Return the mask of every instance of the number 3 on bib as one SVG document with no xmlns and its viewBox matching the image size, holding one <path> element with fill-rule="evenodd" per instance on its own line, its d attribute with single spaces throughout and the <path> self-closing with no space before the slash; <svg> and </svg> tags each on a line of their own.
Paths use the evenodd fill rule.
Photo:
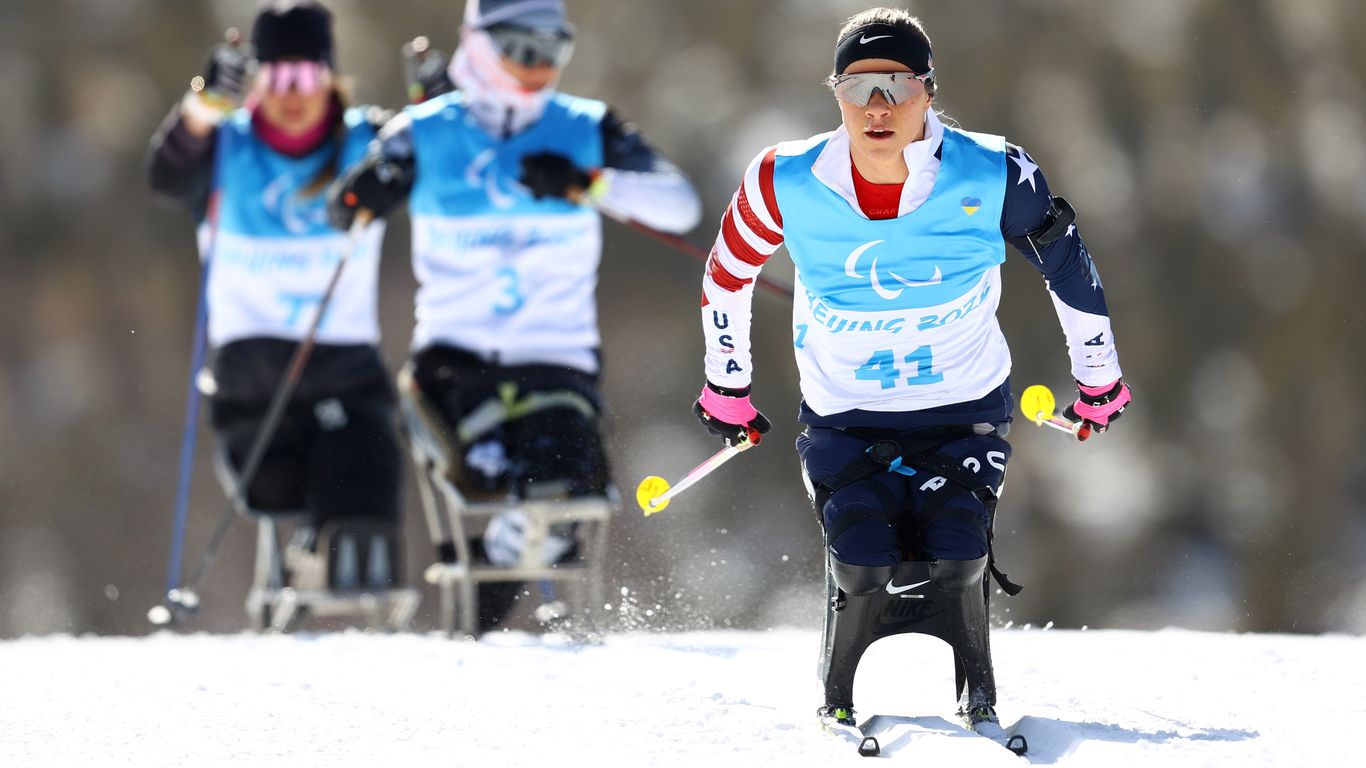
<svg viewBox="0 0 1366 768">
<path fill-rule="evenodd" d="M 501 268 L 495 275 L 499 284 L 500 296 L 493 308 L 496 313 L 502 315 L 511 314 L 521 308 L 524 302 L 524 298 L 521 289 L 521 284 L 518 273 L 512 267 Z"/>
<path fill-rule="evenodd" d="M 882 389 L 889 389 L 897 386 L 901 378 L 902 370 L 898 367 L 896 355 L 892 349 L 875 350 L 869 360 L 855 371 L 855 378 L 861 380 L 879 381 Z M 905 363 L 914 366 L 914 374 L 906 378 L 904 383 L 909 386 L 925 385 L 938 383 L 943 380 L 943 374 L 933 372 L 931 346 L 925 345 L 916 349 L 902 358 Z"/>
</svg>

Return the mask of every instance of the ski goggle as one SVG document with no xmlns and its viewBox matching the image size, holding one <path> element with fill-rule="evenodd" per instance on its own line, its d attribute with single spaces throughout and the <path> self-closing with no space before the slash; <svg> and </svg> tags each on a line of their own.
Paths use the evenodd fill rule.
<svg viewBox="0 0 1366 768">
<path fill-rule="evenodd" d="M 923 74 L 908 72 L 873 72 L 830 76 L 826 82 L 839 100 L 857 106 L 866 106 L 875 92 L 881 92 L 888 103 L 894 106 L 916 98 L 928 91 L 935 74 L 932 68 Z"/>
<path fill-rule="evenodd" d="M 328 64 L 321 61 L 298 60 L 296 61 L 274 61 L 260 64 L 257 75 L 258 87 L 276 94 L 286 94 L 292 89 L 304 95 L 310 95 L 331 86 L 332 80 L 332 73 Z"/>
<path fill-rule="evenodd" d="M 490 27 L 486 30 L 500 54 L 518 64 L 529 67 L 548 66 L 560 69 L 566 65 L 572 55 L 574 46 L 574 29 L 569 24 L 558 30 L 536 30 L 504 24 Z"/>
</svg>

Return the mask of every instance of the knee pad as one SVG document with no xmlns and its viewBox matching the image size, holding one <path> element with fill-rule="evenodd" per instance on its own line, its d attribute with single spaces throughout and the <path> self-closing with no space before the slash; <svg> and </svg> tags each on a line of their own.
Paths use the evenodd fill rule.
<svg viewBox="0 0 1366 768">
<path fill-rule="evenodd" d="M 895 521 L 901 515 L 890 492 L 876 481 L 864 480 L 839 490 L 828 499 L 821 510 L 827 548 L 844 562 L 857 565 L 871 565 L 898 564 L 901 559 L 901 545 Z"/>
<path fill-rule="evenodd" d="M 984 555 L 978 558 L 967 560 L 937 560 L 931 564 L 931 574 L 937 587 L 947 592 L 961 591 L 980 584 L 987 567 L 988 556 Z"/>
<path fill-rule="evenodd" d="M 602 494 L 608 485 L 608 469 L 596 418 L 569 408 L 547 408 L 507 424 L 507 441 L 514 456 L 513 481 L 527 493 L 531 485 L 560 485 L 568 497 Z"/>
<path fill-rule="evenodd" d="M 828 562 L 835 585 L 846 594 L 860 596 L 870 595 L 882 589 L 894 576 L 900 563 L 873 566 L 855 565 L 843 562 L 832 554 Z"/>
<path fill-rule="evenodd" d="M 988 513 L 983 503 L 975 497 L 964 492 L 935 511 L 922 522 L 922 541 L 925 554 L 938 559 L 968 561 L 985 555 L 988 550 Z"/>
</svg>

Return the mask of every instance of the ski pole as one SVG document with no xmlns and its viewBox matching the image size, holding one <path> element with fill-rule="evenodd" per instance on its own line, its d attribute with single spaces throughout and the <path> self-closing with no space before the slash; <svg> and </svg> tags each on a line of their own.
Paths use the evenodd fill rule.
<svg viewBox="0 0 1366 768">
<path fill-rule="evenodd" d="M 1050 427 L 1076 437 L 1078 441 L 1084 441 L 1090 437 L 1091 429 L 1084 421 L 1075 422 L 1054 413 L 1056 402 L 1053 394 L 1049 388 L 1043 385 L 1031 385 L 1025 389 L 1021 396 L 1020 407 L 1025 417 L 1037 424 Z"/>
<path fill-rule="evenodd" d="M 762 438 L 760 433 L 755 430 L 749 430 L 747 435 L 734 444 L 728 446 L 715 454 L 689 472 L 672 487 L 664 478 L 657 476 L 650 476 L 643 479 L 636 489 L 636 500 L 647 517 L 665 509 L 672 498 L 680 494 L 722 465 L 740 453 L 760 443 Z"/>
<path fill-rule="evenodd" d="M 181 577 L 184 541 L 188 511 L 188 503 L 193 472 L 201 394 L 197 382 L 198 374 L 204 363 L 206 347 L 207 305 L 206 295 L 209 275 L 217 237 L 216 197 L 209 202 L 209 227 L 206 239 L 199 283 L 188 385 L 173 517 L 171 544 L 166 579 L 166 589 L 168 593 L 175 588 Z"/>
<path fill-rule="evenodd" d="M 591 201 L 587 203 L 601 214 L 627 227 L 672 247 L 676 250 L 695 259 L 704 264 L 709 260 L 709 253 L 690 241 L 680 236 L 664 232 L 642 223 L 622 213 Z M 792 288 L 767 278 L 761 273 L 755 277 L 756 284 L 766 289 L 772 294 L 789 299 L 793 298 L 794 293 Z"/>
<path fill-rule="evenodd" d="M 261 425 L 256 434 L 240 471 L 229 502 L 216 527 L 194 573 L 182 586 L 168 590 L 163 602 L 148 611 L 148 620 L 155 625 L 171 624 L 180 614 L 195 612 L 199 604 L 198 589 L 204 576 L 215 560 L 218 550 L 230 527 L 237 508 L 245 506 L 248 490 L 297 386 L 316 342 L 317 333 L 345 266 L 373 215 L 366 209 L 357 212 L 344 248 L 321 298 L 306 334 L 294 351 L 285 374 L 276 389 Z"/>
<path fill-rule="evenodd" d="M 181 577 L 184 541 L 188 514 L 188 503 L 192 482 L 201 394 L 196 380 L 204 363 L 206 348 L 207 302 L 207 286 L 215 250 L 218 230 L 217 212 L 218 204 L 218 193 L 212 193 L 206 210 L 207 232 L 201 254 L 201 270 L 197 298 L 183 432 L 174 506 L 172 532 L 166 579 L 166 589 L 168 593 L 175 588 Z M 240 32 L 234 26 L 225 32 L 225 42 L 235 47 L 241 43 Z M 191 80 L 191 89 L 199 93 L 205 89 L 204 77 L 198 76 Z"/>
</svg>

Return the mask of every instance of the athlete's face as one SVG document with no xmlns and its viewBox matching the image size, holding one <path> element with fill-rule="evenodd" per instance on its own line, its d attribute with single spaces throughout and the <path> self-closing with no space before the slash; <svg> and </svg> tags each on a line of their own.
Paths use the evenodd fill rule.
<svg viewBox="0 0 1366 768">
<path fill-rule="evenodd" d="M 907 145 L 924 137 L 925 114 L 933 98 L 923 88 L 919 93 L 895 105 L 889 103 L 881 91 L 875 91 L 866 105 L 858 105 L 837 99 L 844 125 L 851 139 L 852 151 L 860 171 L 870 181 L 888 183 L 904 181 L 905 168 L 902 154 Z M 873 72 L 911 72 L 910 68 L 900 62 L 884 59 L 863 59 L 850 64 L 842 74 L 855 74 Z M 903 175 L 899 178 L 885 178 L 887 173 L 876 173 L 876 169 L 899 168 Z M 884 178 L 871 178 L 868 173 Z"/>
<path fill-rule="evenodd" d="M 263 65 L 258 75 L 259 106 L 262 116 L 267 122 L 287 135 L 300 135 L 312 129 L 325 118 L 333 91 L 331 71 L 322 62 L 287 61 Z"/>
<path fill-rule="evenodd" d="M 559 70 L 550 64 L 540 63 L 529 66 L 516 61 L 506 56 L 501 56 L 500 60 L 502 67 L 528 91 L 538 91 L 547 87 L 555 82 L 559 74 Z"/>
</svg>

